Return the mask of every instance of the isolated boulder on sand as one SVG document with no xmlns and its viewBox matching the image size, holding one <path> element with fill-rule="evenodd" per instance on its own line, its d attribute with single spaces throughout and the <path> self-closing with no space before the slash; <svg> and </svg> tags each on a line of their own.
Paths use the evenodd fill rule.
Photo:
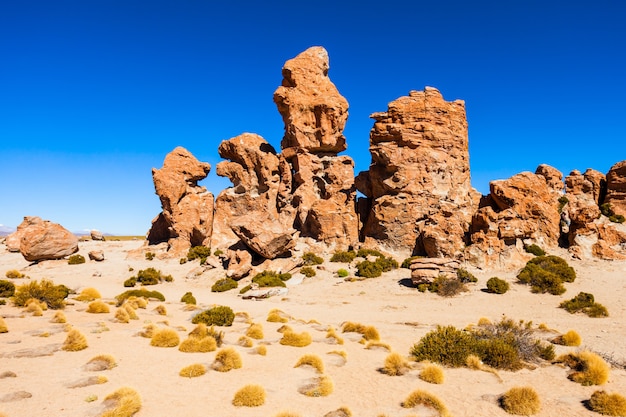
<svg viewBox="0 0 626 417">
<path fill-rule="evenodd" d="M 5 244 L 9 252 L 19 252 L 20 248 L 21 238 L 25 230 L 30 226 L 43 223 L 43 221 L 40 217 L 34 216 L 25 216 L 23 222 L 19 225 L 17 227 L 16 231 L 8 235 L 5 240 Z"/>
<path fill-rule="evenodd" d="M 22 233 L 20 243 L 20 251 L 26 260 L 35 262 L 45 260 L 51 260 L 64 258 L 78 251 L 78 237 L 59 224 L 44 220 L 42 222 L 28 226 Z"/>
</svg>

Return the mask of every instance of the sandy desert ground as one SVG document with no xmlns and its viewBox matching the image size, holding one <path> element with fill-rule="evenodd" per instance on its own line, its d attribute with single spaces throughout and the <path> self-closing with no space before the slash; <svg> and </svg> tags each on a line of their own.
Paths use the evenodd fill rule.
<svg viewBox="0 0 626 417">
<path fill-rule="evenodd" d="M 517 270 L 483 270 L 467 267 L 479 280 L 470 286 L 470 291 L 449 299 L 416 290 L 399 283 L 411 275 L 408 269 L 398 269 L 377 278 L 348 283 L 333 273 L 347 264 L 325 262 L 312 279 L 296 274 L 288 284 L 288 295 L 255 301 L 242 299 L 237 290 L 214 294 L 209 290 L 214 281 L 223 277 L 223 271 L 212 270 L 196 278 L 185 278 L 198 262 L 179 263 L 179 259 L 156 259 L 149 261 L 140 256 L 128 257 L 128 252 L 144 245 L 141 241 L 80 242 L 80 253 L 86 257 L 90 250 L 103 249 L 106 259 L 102 262 L 89 261 L 79 265 L 68 265 L 67 260 L 49 261 L 31 265 L 18 253 L 10 253 L 0 245 L 0 279 L 9 269 L 18 269 L 34 280 L 46 278 L 80 292 L 85 287 L 95 287 L 109 303 L 124 290 L 123 282 L 141 268 L 154 267 L 174 277 L 174 282 L 148 287 L 164 293 L 166 302 L 150 301 L 146 309 L 137 309 L 139 319 L 126 324 L 114 321 L 115 307 L 107 314 L 87 314 L 87 303 L 70 298 L 64 311 L 68 322 L 86 336 L 89 348 L 75 352 L 58 350 L 67 336 L 64 325 L 50 322 L 56 311 L 48 309 L 38 318 L 8 303 L 0 308 L 9 331 L 0 335 L 0 374 L 12 372 L 16 376 L 0 378 L 0 412 L 10 417 L 98 416 L 105 409 L 103 398 L 121 387 L 131 387 L 141 395 L 142 408 L 135 416 L 274 416 L 285 410 L 304 417 L 319 417 L 345 406 L 356 416 L 371 417 L 382 415 L 397 417 L 434 415 L 426 408 L 405 409 L 400 405 L 413 390 L 423 389 L 439 397 L 454 416 L 508 416 L 498 405 L 499 396 L 513 386 L 531 385 L 539 392 L 543 404 L 538 416 L 598 416 L 583 405 L 597 389 L 626 394 L 626 369 L 614 365 L 608 382 L 601 386 L 584 386 L 567 379 L 569 369 L 552 363 L 514 372 L 498 371 L 500 378 L 490 373 L 460 368 L 445 368 L 445 383 L 436 386 L 419 379 L 417 368 L 401 376 L 389 376 L 379 372 L 389 352 L 382 348 L 366 349 L 358 333 L 340 333 L 341 323 L 351 321 L 376 326 L 383 342 L 408 358 L 411 346 L 438 325 L 453 325 L 462 329 L 484 317 L 496 322 L 504 316 L 543 324 L 559 332 L 575 329 L 584 339 L 580 348 L 555 346 L 557 354 L 586 349 L 612 356 L 618 362 L 626 362 L 626 309 L 623 298 L 626 293 L 626 262 L 574 261 L 565 252 L 551 253 L 564 257 L 577 272 L 577 281 L 566 285 L 568 291 L 560 296 L 530 293 L 530 287 L 514 283 Z M 175 348 L 151 347 L 149 339 L 136 335 L 148 324 L 176 329 L 182 341 L 195 326 L 191 322 L 192 314 L 179 299 L 186 291 L 192 291 L 200 308 L 206 309 L 214 305 L 228 305 L 236 312 L 247 312 L 251 321 L 263 325 L 264 337 L 248 349 L 237 344 L 250 323 L 239 314 L 232 327 L 225 327 L 225 346 L 232 346 L 242 355 L 243 368 L 224 373 L 209 369 L 206 374 L 192 379 L 179 376 L 180 369 L 195 362 L 210 366 L 217 353 L 184 353 Z M 322 357 L 326 373 L 334 383 L 334 391 L 326 397 L 309 397 L 298 392 L 318 375 L 308 367 L 293 368 L 300 357 L 310 353 Z M 581 314 L 572 315 L 557 307 L 561 301 L 569 299 L 581 291 L 590 292 L 609 310 L 609 318 L 590 318 Z M 297 332 L 310 332 L 314 342 L 301 348 L 279 345 L 281 323 L 266 322 L 268 311 L 278 308 L 292 317 L 287 324 Z M 266 390 L 266 403 L 259 407 L 236 407 L 231 403 L 236 390 L 247 384 L 261 384 Z M 111 354 L 118 363 L 113 369 L 98 372 L 88 371 L 84 366 L 94 355 Z M 508 293 L 498 296 L 482 291 L 488 278 L 496 275 L 512 283 Z M 343 345 L 327 343 L 326 330 L 334 326 L 345 340 Z M 106 383 L 73 388 L 93 376 L 106 376 Z M 268 348 L 265 357 L 255 352 L 259 343 Z M 161 303 L 167 310 L 165 317 L 154 310 Z M 539 335 L 548 340 L 558 333 L 545 332 Z M 345 351 L 346 360 L 335 354 L 330 351 Z M 27 281 L 15 279 L 16 286 Z"/>
</svg>

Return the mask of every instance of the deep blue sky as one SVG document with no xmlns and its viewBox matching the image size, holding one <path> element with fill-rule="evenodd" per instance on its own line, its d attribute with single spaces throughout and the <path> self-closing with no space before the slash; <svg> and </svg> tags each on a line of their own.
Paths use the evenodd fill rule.
<svg viewBox="0 0 626 417">
<path fill-rule="evenodd" d="M 0 225 L 17 226 L 25 215 L 35 215 L 60 223 L 72 231 L 95 228 L 117 234 L 144 234 L 161 207 L 152 184 L 151 167 L 160 167 L 166 154 L 180 144 L 214 168 L 203 185 L 216 193 L 231 183 L 214 174 L 219 142 L 245 132 L 259 133 L 278 149 L 283 132 L 282 120 L 271 98 L 280 81 L 282 64 L 310 46 L 322 45 L 330 52 L 330 78 L 351 104 L 346 129 L 349 155 L 356 160 L 356 172 L 369 168 L 368 135 L 373 123 L 368 114 L 386 110 L 387 103 L 412 90 L 434 85 L 447 100 L 462 99 L 466 102 L 469 129 L 472 182 L 478 190 L 486 194 L 489 182 L 547 163 L 566 173 L 591 167 L 605 173 L 615 163 L 626 158 L 626 3 L 620 0 L 580 1 L 336 1 L 209 1 L 25 0 L 0 2 Z"/>
</svg>

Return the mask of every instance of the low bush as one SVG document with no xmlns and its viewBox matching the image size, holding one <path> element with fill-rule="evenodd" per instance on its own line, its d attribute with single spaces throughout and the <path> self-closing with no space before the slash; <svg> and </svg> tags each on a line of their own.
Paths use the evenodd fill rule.
<svg viewBox="0 0 626 417">
<path fill-rule="evenodd" d="M 356 253 L 352 250 L 348 251 L 338 251 L 333 254 L 330 260 L 332 262 L 349 263 L 353 261 L 356 256 Z"/>
<path fill-rule="evenodd" d="M 375 262 L 364 260 L 366 261 L 359 262 L 356 266 L 357 270 L 356 275 L 361 277 L 368 278 L 380 277 L 382 274 L 382 266 Z"/>
<path fill-rule="evenodd" d="M 294 366 L 296 368 L 302 366 L 310 366 L 316 370 L 320 374 L 324 374 L 324 365 L 322 360 L 319 356 L 311 354 L 306 354 L 300 358 Z"/>
<path fill-rule="evenodd" d="M 192 353 L 203 352 L 201 353 L 211 352 L 216 350 L 218 346 L 216 341 L 213 337 L 206 335 L 201 337 L 195 336 L 190 335 L 189 337 L 181 342 L 179 346 L 179 351 L 186 353 Z"/>
<path fill-rule="evenodd" d="M 610 204 L 611 203 L 605 203 L 600 206 L 601 212 L 604 216 L 608 217 L 611 222 L 619 223 L 623 223 L 626 219 L 623 215 L 615 214 Z"/>
<path fill-rule="evenodd" d="M 152 291 L 144 289 L 139 289 L 135 290 L 128 290 L 120 294 L 115 297 L 117 301 L 117 306 L 121 306 L 128 298 L 133 297 L 138 297 L 138 298 L 142 297 L 148 299 L 155 299 L 164 302 L 165 298 L 162 293 L 156 291 Z"/>
<path fill-rule="evenodd" d="M 313 384 L 309 386 L 302 387 L 299 391 L 303 394 L 307 396 L 314 397 L 321 397 L 330 395 L 334 389 L 334 385 L 332 380 L 328 375 L 323 375 L 317 378 L 316 378 Z"/>
<path fill-rule="evenodd" d="M 252 323 L 248 329 L 246 331 L 246 336 L 258 340 L 263 339 L 264 336 L 262 324 L 258 323 Z"/>
<path fill-rule="evenodd" d="M 109 306 L 105 303 L 99 300 L 95 301 L 93 301 L 89 304 L 87 309 L 86 312 L 89 313 L 98 314 L 109 313 L 110 311 Z"/>
<path fill-rule="evenodd" d="M 444 380 L 444 374 L 443 369 L 439 366 L 435 364 L 428 364 L 422 370 L 419 375 L 419 378 L 426 382 L 434 384 L 443 384 Z"/>
<path fill-rule="evenodd" d="M 65 300 L 71 291 L 63 285 L 55 285 L 51 280 L 42 279 L 40 282 L 36 281 L 32 281 L 17 287 L 14 296 L 13 301 L 15 305 L 20 307 L 25 306 L 26 302 L 33 298 L 46 303 L 47 306 L 52 309 L 61 309 L 65 307 Z"/>
<path fill-rule="evenodd" d="M 399 376 L 403 375 L 411 369 L 408 362 L 403 356 L 396 352 L 393 352 L 388 355 L 385 360 L 383 368 L 380 369 L 380 372 L 392 376 Z"/>
<path fill-rule="evenodd" d="M 151 346 L 160 347 L 174 347 L 178 346 L 180 342 L 180 338 L 177 332 L 173 329 L 167 328 L 163 328 L 155 331 L 151 339 L 150 344 Z"/>
<path fill-rule="evenodd" d="M 211 249 L 208 247 L 200 245 L 202 246 L 194 246 L 190 248 L 187 255 L 187 259 L 190 261 L 197 259 L 199 259 L 202 266 L 205 263 L 207 258 L 211 255 Z"/>
<path fill-rule="evenodd" d="M 546 255 L 546 252 L 539 246 L 535 244 L 530 244 L 532 245 L 525 245 L 524 248 L 526 252 L 532 254 L 536 256 L 542 256 Z"/>
<path fill-rule="evenodd" d="M 218 249 L 214 251 L 213 255 L 217 257 L 219 257 L 219 256 L 224 254 L 224 252 L 220 249 Z"/>
<path fill-rule="evenodd" d="M 287 273 L 278 273 L 274 271 L 267 270 L 257 274 L 252 278 L 252 282 L 257 284 L 260 287 L 283 287 L 287 286 L 283 283 L 291 278 L 291 274 Z"/>
<path fill-rule="evenodd" d="M 196 305 L 197 302 L 195 297 L 193 296 L 192 292 L 187 292 L 182 296 L 180 301 L 186 304 L 192 305 Z"/>
<path fill-rule="evenodd" d="M 230 307 L 226 306 L 216 306 L 208 310 L 202 312 L 193 317 L 192 322 L 194 324 L 203 323 L 207 325 L 227 326 L 231 326 L 233 322 L 235 316 L 233 311 Z"/>
<path fill-rule="evenodd" d="M 571 299 L 563 302 L 558 306 L 573 314 L 578 312 L 582 312 L 590 317 L 596 318 L 599 317 L 608 317 L 608 310 L 603 305 L 596 303 L 593 294 L 581 292 Z"/>
<path fill-rule="evenodd" d="M 234 396 L 232 403 L 234 406 L 238 406 L 255 407 L 263 405 L 265 402 L 266 393 L 263 387 L 259 385 L 246 385 L 237 391 Z"/>
<path fill-rule="evenodd" d="M 475 283 L 477 282 L 477 278 L 470 272 L 463 268 L 458 268 L 456 272 L 458 280 L 462 282 L 463 283 Z"/>
<path fill-rule="evenodd" d="M 410 351 L 415 361 L 429 361 L 452 367 L 461 367 L 465 365 L 467 357 L 476 351 L 476 340 L 469 332 L 455 328 L 454 326 L 438 326 L 436 330 L 430 332 L 420 339 L 419 343 L 415 344 Z"/>
<path fill-rule="evenodd" d="M 69 255 L 68 262 L 69 265 L 82 264 L 86 262 L 85 257 L 79 254 L 75 254 L 70 256 Z"/>
<path fill-rule="evenodd" d="M 342 268 L 337 270 L 337 275 L 340 277 L 344 278 L 348 276 L 349 274 L 349 272 L 345 269 Z"/>
<path fill-rule="evenodd" d="M 214 283 L 211 288 L 212 293 L 213 292 L 224 292 L 238 287 L 238 285 L 237 281 L 227 277 L 219 280 Z"/>
<path fill-rule="evenodd" d="M 155 255 L 153 252 L 146 252 L 145 255 L 145 259 L 151 261 L 154 259 Z"/>
<path fill-rule="evenodd" d="M 61 349 L 67 351 L 78 351 L 86 349 L 88 346 L 87 340 L 83 334 L 77 329 L 72 329 L 68 333 L 64 342 Z"/>
<path fill-rule="evenodd" d="M 184 367 L 179 373 L 180 377 L 185 377 L 189 378 L 198 377 L 204 375 L 206 372 L 206 366 L 202 364 L 194 364 Z"/>
<path fill-rule="evenodd" d="M 80 293 L 75 299 L 79 301 L 89 302 L 101 298 L 101 296 L 100 292 L 96 289 L 92 287 L 88 287 L 83 289 Z"/>
<path fill-rule="evenodd" d="M 601 414 L 611 416 L 626 416 L 626 398 L 617 393 L 610 394 L 603 391 L 595 391 L 588 402 L 589 408 L 594 411 Z"/>
<path fill-rule="evenodd" d="M 540 398 L 536 391 L 531 387 L 527 386 L 528 387 L 513 387 L 503 394 L 500 398 L 500 405 L 508 414 L 524 415 L 526 416 L 535 414 L 539 412 L 541 407 L 541 403 Z"/>
<path fill-rule="evenodd" d="M 451 278 L 444 275 L 440 275 L 430 284 L 429 291 L 434 292 L 443 297 L 452 297 L 457 295 L 463 292 L 470 291 L 467 287 L 464 282 L 457 278 Z"/>
<path fill-rule="evenodd" d="M 548 256 L 539 256 L 528 261 L 526 265 L 520 272 L 517 277 L 520 283 L 531 285 L 532 292 L 539 293 L 549 293 L 555 295 L 559 295 L 566 291 L 563 282 L 572 282 L 576 279 L 576 274 L 573 268 L 568 265 L 566 261 L 559 257 L 550 255 Z"/>
<path fill-rule="evenodd" d="M 104 404 L 113 404 L 113 407 L 108 409 L 98 417 L 130 417 L 137 413 L 141 408 L 141 399 L 138 393 L 133 388 L 123 387 L 108 395 L 104 400 Z"/>
<path fill-rule="evenodd" d="M 237 351 L 233 348 L 229 347 L 221 350 L 216 354 L 215 360 L 212 366 L 213 369 L 220 372 L 227 372 L 233 369 L 238 369 L 242 367 L 242 362 L 241 357 Z"/>
<path fill-rule="evenodd" d="M 491 277 L 487 282 L 486 287 L 487 285 L 487 292 L 495 294 L 502 294 L 506 293 L 509 289 L 509 284 L 508 282 L 497 277 Z"/>
<path fill-rule="evenodd" d="M 137 283 L 137 278 L 135 277 L 131 277 L 124 281 L 123 286 L 128 288 L 131 287 L 135 287 Z"/>
<path fill-rule="evenodd" d="M 158 284 L 163 281 L 168 282 L 172 282 L 174 278 L 170 275 L 166 275 L 162 274 L 160 270 L 151 267 L 144 270 L 140 270 L 137 275 L 132 277 L 125 281 L 124 286 L 133 287 L 136 283 L 140 283 L 142 285 L 154 285 Z"/>
<path fill-rule="evenodd" d="M 0 297 L 4 298 L 8 297 L 12 297 L 15 293 L 15 286 L 12 282 L 4 280 L 0 280 Z"/>
<path fill-rule="evenodd" d="M 312 252 L 308 252 L 303 254 L 302 258 L 304 262 L 304 264 L 310 266 L 323 264 L 324 260 L 323 258 L 316 255 L 316 254 Z"/>
<path fill-rule="evenodd" d="M 300 269 L 300 273 L 302 273 L 305 277 L 309 278 L 315 276 L 316 276 L 316 270 L 310 267 L 306 266 Z"/>
<path fill-rule="evenodd" d="M 569 331 L 553 339 L 552 342 L 553 343 L 565 346 L 581 346 L 582 340 L 580 336 L 577 332 L 573 330 L 569 330 Z"/>
<path fill-rule="evenodd" d="M 563 363 L 572 369 L 573 371 L 568 377 L 575 382 L 579 383 L 584 386 L 597 385 L 601 385 L 607 382 L 610 374 L 610 366 L 598 355 L 592 352 L 586 351 L 576 353 L 572 353 L 561 356 L 555 360 L 558 363 Z"/>
<path fill-rule="evenodd" d="M 281 345 L 297 347 L 304 347 L 310 345 L 312 342 L 312 337 L 308 332 L 296 333 L 292 331 L 285 331 L 282 337 L 279 342 Z"/>
<path fill-rule="evenodd" d="M 366 248 L 363 248 L 359 249 L 356 256 L 359 257 L 363 258 L 367 258 L 369 256 L 382 257 L 384 256 L 380 251 L 372 249 Z"/>
<path fill-rule="evenodd" d="M 433 409 L 438 412 L 440 417 L 451 417 L 451 415 L 441 400 L 432 394 L 422 390 L 416 390 L 409 395 L 402 404 L 402 408 L 412 408 L 418 406 L 424 406 Z"/>
<path fill-rule="evenodd" d="M 15 269 L 10 270 L 6 271 L 5 276 L 6 278 L 13 279 L 23 278 L 26 276 L 19 271 Z"/>
<path fill-rule="evenodd" d="M 288 315 L 285 314 L 285 313 L 278 309 L 273 309 L 268 312 L 268 315 L 266 321 L 270 322 L 285 323 L 289 321 Z"/>
</svg>

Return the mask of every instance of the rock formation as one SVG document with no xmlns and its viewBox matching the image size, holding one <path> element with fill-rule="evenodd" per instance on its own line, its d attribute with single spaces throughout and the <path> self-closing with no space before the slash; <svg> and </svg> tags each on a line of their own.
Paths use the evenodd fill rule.
<svg viewBox="0 0 626 417">
<path fill-rule="evenodd" d="M 197 183 L 208 175 L 211 165 L 199 161 L 188 151 L 181 147 L 177 147 L 167 155 L 162 168 L 152 170 L 152 174 L 156 192 L 160 199 L 163 211 L 153 220 L 152 225 L 147 237 L 149 244 L 168 243 L 170 253 L 176 256 L 186 253 L 191 246 L 208 245 L 212 234 L 214 203 L 213 195 Z"/>
<path fill-rule="evenodd" d="M 34 216 L 25 216 L 21 224 L 17 226 L 16 231 L 8 235 L 5 240 L 5 244 L 9 252 L 19 252 L 20 250 L 21 238 L 25 230 L 30 226 L 40 224 L 44 222 L 40 217 Z"/>
<path fill-rule="evenodd" d="M 411 279 L 414 286 L 432 283 L 439 275 L 443 275 L 448 278 L 454 278 L 457 276 L 456 271 L 460 268 L 460 264 L 457 260 L 448 258 L 417 258 L 412 261 L 410 265 L 411 273 Z"/>
<path fill-rule="evenodd" d="M 460 257 L 465 246 L 464 233 L 469 230 L 469 224 L 478 195 L 472 188 L 470 182 L 467 125 L 463 101 L 446 102 L 438 90 L 427 86 L 423 92 L 415 91 L 390 103 L 387 112 L 375 113 L 371 115 L 375 122 L 370 134 L 370 150 L 372 162 L 368 171 L 359 173 L 356 180 L 357 189 L 368 198 L 363 205 L 361 234 L 366 243 L 375 243 L 387 248 L 426 254 L 430 257 Z"/>
<path fill-rule="evenodd" d="M 586 195 L 592 199 L 598 206 L 604 198 L 606 193 L 606 178 L 604 174 L 592 169 L 587 169 L 583 175 L 577 170 L 572 171 L 565 179 L 566 188 L 568 196 L 577 195 Z"/>
<path fill-rule="evenodd" d="M 103 241 L 105 240 L 104 236 L 101 231 L 95 230 L 91 230 L 90 232 L 90 236 L 91 240 L 99 241 Z"/>
<path fill-rule="evenodd" d="M 626 160 L 619 162 L 612 166 L 606 176 L 606 196 L 603 203 L 608 203 L 615 214 L 626 216 Z"/>
<path fill-rule="evenodd" d="M 37 217 L 33 218 L 25 218 L 21 226 L 26 222 L 30 223 L 20 231 L 20 251 L 24 258 L 28 261 L 36 262 L 46 260 L 62 259 L 78 251 L 78 237 L 60 225 L 46 220 L 42 220 Z"/>
</svg>

